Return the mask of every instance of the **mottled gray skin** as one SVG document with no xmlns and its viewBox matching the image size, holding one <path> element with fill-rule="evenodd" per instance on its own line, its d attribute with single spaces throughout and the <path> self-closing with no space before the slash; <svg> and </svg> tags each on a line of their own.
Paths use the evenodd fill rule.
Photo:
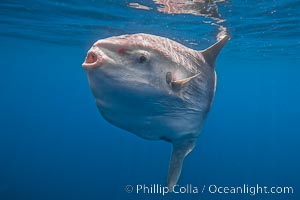
<svg viewBox="0 0 300 200">
<path fill-rule="evenodd" d="M 216 83 L 216 75 L 214 65 L 215 58 L 230 37 L 227 36 L 211 47 L 203 51 L 195 51 L 167 38 L 145 34 L 134 34 L 108 38 L 97 41 L 89 51 L 83 66 L 86 71 L 91 89 L 96 100 L 97 107 L 104 118 L 112 124 L 146 139 L 157 140 L 162 139 L 172 143 L 173 147 L 168 178 L 168 187 L 172 190 L 179 177 L 184 157 L 193 149 L 203 123 L 211 106 L 215 91 Z"/>
</svg>

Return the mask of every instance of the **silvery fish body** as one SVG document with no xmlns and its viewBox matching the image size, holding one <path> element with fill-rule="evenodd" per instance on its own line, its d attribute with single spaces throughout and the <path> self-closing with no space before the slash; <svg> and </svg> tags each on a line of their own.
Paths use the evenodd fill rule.
<svg viewBox="0 0 300 200">
<path fill-rule="evenodd" d="M 112 124 L 146 139 L 157 140 L 161 139 L 172 143 L 173 147 L 168 178 L 168 186 L 171 190 L 177 182 L 181 171 L 183 159 L 193 148 L 207 114 L 211 106 L 215 91 L 216 85 L 215 60 L 218 54 L 229 38 L 225 36 L 219 41 L 210 47 L 202 51 L 196 51 L 174 41 L 163 37 L 141 33 L 108 38 L 97 41 L 88 52 L 83 66 L 87 74 L 90 87 L 95 98 L 97 107 L 104 118 Z"/>
</svg>

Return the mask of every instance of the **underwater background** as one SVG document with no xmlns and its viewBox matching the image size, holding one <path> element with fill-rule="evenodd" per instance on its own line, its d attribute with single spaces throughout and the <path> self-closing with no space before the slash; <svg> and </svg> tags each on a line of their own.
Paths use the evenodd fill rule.
<svg viewBox="0 0 300 200">
<path fill-rule="evenodd" d="M 299 14 L 300 2 L 293 0 L 266 0 L 206 1 L 181 1 L 172 5 L 167 1 L 134 0 L 38 1 L 0 0 L 0 90 L 0 200 L 35 200 L 86 199 L 90 200 L 103 199 L 173 199 L 300 199 L 300 104 L 300 19 Z M 128 185 L 135 186 L 139 184 L 165 186 L 171 149 L 171 145 L 163 141 L 151 141 L 145 140 L 111 125 L 102 118 L 97 109 L 84 71 L 81 66 L 89 48 L 96 40 L 112 36 L 140 32 L 163 36 L 179 42 L 193 49 L 204 49 L 216 42 L 218 35 L 226 32 L 232 37 L 218 57 L 216 65 L 218 80 L 216 95 L 211 109 L 195 148 L 186 158 L 178 184 L 182 186 L 191 185 L 199 188 L 199 194 L 146 194 L 124 191 Z M 210 185 L 234 187 L 245 185 L 252 186 L 287 186 L 293 188 L 293 194 L 224 194 L 210 193 L 207 189 Z M 205 184 L 206 190 L 201 191 Z"/>
</svg>

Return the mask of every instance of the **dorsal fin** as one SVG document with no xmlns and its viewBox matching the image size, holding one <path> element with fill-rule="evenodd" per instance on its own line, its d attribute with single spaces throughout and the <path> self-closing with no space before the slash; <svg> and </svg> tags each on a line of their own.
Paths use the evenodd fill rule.
<svg viewBox="0 0 300 200">
<path fill-rule="evenodd" d="M 224 37 L 217 42 L 211 46 L 204 50 L 200 51 L 204 58 L 206 62 L 207 63 L 212 67 L 216 66 L 215 65 L 215 62 L 216 58 L 221 50 L 227 42 L 228 41 L 230 37 L 227 35 L 224 36 Z"/>
</svg>

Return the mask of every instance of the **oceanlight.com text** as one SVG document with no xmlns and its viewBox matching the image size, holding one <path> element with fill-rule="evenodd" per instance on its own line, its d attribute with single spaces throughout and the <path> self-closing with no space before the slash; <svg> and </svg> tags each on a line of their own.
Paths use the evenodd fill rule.
<svg viewBox="0 0 300 200">
<path fill-rule="evenodd" d="M 208 192 L 212 194 L 248 194 L 252 196 L 259 194 L 292 194 L 295 192 L 294 191 L 293 187 L 289 186 L 272 186 L 270 187 L 266 186 L 262 186 L 258 184 L 257 184 L 254 186 L 249 186 L 248 184 L 244 184 L 241 186 L 220 186 L 212 184 L 208 186 Z"/>
</svg>

